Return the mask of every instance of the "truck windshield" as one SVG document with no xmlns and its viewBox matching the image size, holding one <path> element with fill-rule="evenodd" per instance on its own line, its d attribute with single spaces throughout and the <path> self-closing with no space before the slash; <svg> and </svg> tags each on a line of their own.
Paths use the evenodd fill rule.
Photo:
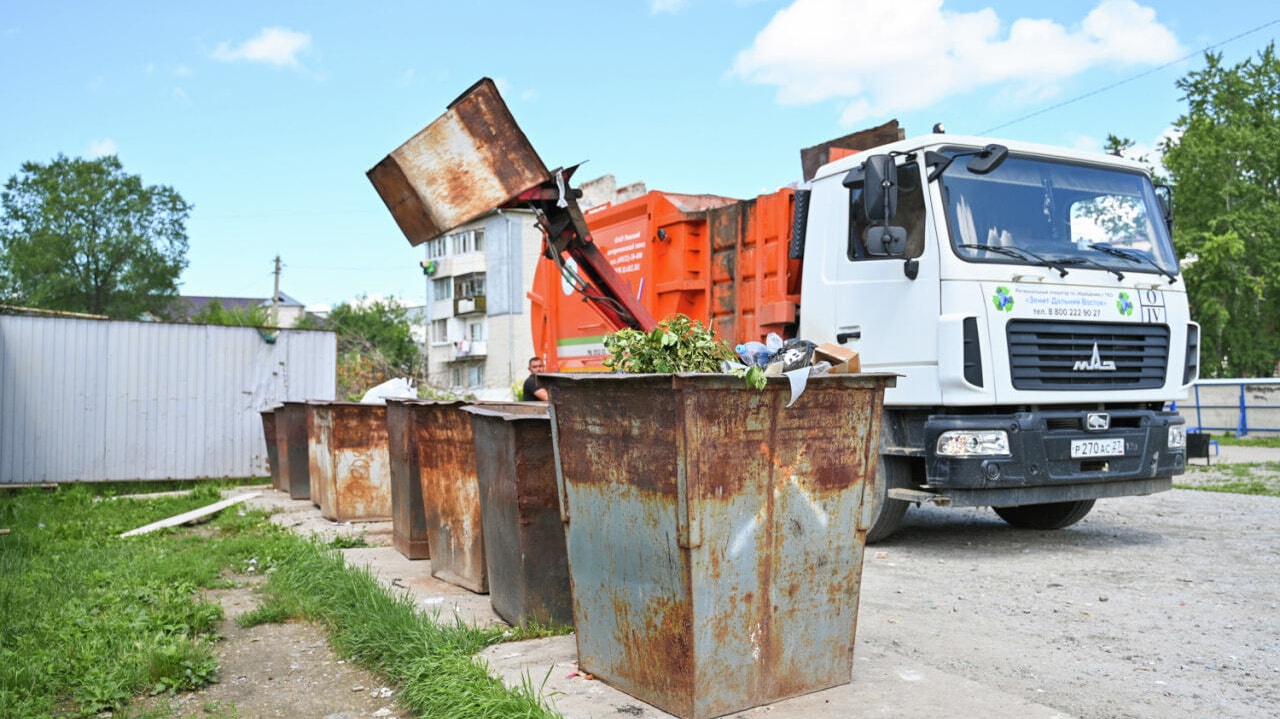
<svg viewBox="0 0 1280 719">
<path fill-rule="evenodd" d="M 1172 281 L 1179 269 L 1152 185 L 1144 174 L 1124 170 L 1011 156 L 993 172 L 983 175 L 969 173 L 960 162 L 940 177 L 952 242 L 958 256 L 967 261 L 1056 266 L 1060 268 L 1102 268 L 1116 273 L 1139 272 L 1166 274 Z"/>
</svg>

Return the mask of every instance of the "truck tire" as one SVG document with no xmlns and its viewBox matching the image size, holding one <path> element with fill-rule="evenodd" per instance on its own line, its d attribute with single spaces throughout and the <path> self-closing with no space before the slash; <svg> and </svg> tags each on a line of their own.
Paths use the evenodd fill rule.
<svg viewBox="0 0 1280 719">
<path fill-rule="evenodd" d="M 867 530 L 866 541 L 869 545 L 888 538 L 900 527 L 909 504 L 907 501 L 891 499 L 886 495 L 890 487 L 911 487 L 911 468 L 910 459 L 903 457 L 880 455 L 877 465 L 871 527 Z"/>
<path fill-rule="evenodd" d="M 1017 528 L 1048 530 L 1064 528 L 1078 522 L 1090 512 L 1095 503 L 1094 499 L 1084 500 L 1002 507 L 993 507 L 994 512 L 1009 524 Z"/>
</svg>

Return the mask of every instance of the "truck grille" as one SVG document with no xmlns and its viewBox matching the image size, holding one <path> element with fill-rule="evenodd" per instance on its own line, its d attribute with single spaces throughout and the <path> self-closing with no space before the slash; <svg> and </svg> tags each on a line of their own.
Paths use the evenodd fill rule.
<svg viewBox="0 0 1280 719">
<path fill-rule="evenodd" d="M 1169 351 L 1170 333 L 1167 325 L 1021 320 L 1011 320 L 1006 324 L 1013 388 L 1021 390 L 1087 390 L 1101 387 L 1121 389 L 1146 389 L 1163 387 Z"/>
</svg>

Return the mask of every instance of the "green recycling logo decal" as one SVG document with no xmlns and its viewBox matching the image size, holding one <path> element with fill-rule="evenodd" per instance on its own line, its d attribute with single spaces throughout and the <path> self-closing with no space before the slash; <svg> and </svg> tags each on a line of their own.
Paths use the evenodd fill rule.
<svg viewBox="0 0 1280 719">
<path fill-rule="evenodd" d="M 1002 311 L 1011 312 L 1014 303 L 1014 299 L 1011 294 L 1008 288 L 1004 286 L 999 286 L 992 297 L 993 303 L 998 311 Z"/>
<path fill-rule="evenodd" d="M 1116 305 L 1120 314 L 1127 317 L 1132 315 L 1134 310 L 1134 306 L 1128 293 L 1123 292 L 1119 293 Z"/>
</svg>

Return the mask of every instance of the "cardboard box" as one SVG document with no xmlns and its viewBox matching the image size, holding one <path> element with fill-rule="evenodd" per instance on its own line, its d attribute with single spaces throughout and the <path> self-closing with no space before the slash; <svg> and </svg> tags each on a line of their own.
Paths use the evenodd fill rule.
<svg viewBox="0 0 1280 719">
<path fill-rule="evenodd" d="M 826 361 L 832 364 L 830 373 L 834 374 L 847 373 L 861 373 L 861 366 L 858 352 L 842 345 L 828 342 L 820 345 L 814 350 L 813 362 Z"/>
</svg>

